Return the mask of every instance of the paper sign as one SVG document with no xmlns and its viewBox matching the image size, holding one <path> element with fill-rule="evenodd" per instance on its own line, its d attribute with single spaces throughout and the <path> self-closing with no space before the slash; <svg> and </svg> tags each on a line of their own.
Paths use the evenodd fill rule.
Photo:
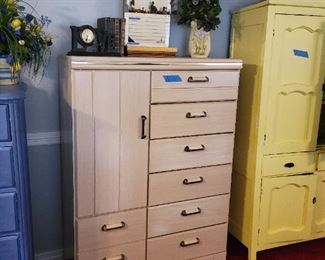
<svg viewBox="0 0 325 260">
<path fill-rule="evenodd" d="M 163 77 L 165 81 L 166 82 L 170 82 L 168 83 L 175 82 L 182 82 L 182 78 L 178 75 L 164 75 Z"/>
<path fill-rule="evenodd" d="M 295 56 L 299 57 L 308 58 L 309 58 L 309 54 L 308 51 L 301 50 L 295 49 L 293 51 Z"/>
</svg>

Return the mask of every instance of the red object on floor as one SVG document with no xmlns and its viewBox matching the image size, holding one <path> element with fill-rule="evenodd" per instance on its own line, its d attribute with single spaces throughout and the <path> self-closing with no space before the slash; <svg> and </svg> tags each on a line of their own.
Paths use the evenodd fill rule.
<svg viewBox="0 0 325 260">
<path fill-rule="evenodd" d="M 325 239 L 318 239 L 314 240 L 276 248 L 258 252 L 257 256 L 257 260 L 325 260 Z M 228 240 L 227 256 L 227 260 L 248 260 L 247 254 L 248 254 L 247 248 L 243 245 L 236 239 L 233 236 L 229 235 Z"/>
</svg>

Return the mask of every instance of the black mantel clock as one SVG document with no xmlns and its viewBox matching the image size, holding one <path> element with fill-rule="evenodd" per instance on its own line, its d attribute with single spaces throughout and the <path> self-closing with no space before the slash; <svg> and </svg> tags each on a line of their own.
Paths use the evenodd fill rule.
<svg viewBox="0 0 325 260">
<path fill-rule="evenodd" d="M 75 26 L 70 26 L 71 30 L 72 38 L 71 37 L 72 44 L 72 48 L 68 55 L 73 56 L 124 56 L 124 36 L 125 38 L 124 30 L 125 24 L 124 19 L 104 17 L 97 20 L 97 29 L 89 25 Z"/>
</svg>

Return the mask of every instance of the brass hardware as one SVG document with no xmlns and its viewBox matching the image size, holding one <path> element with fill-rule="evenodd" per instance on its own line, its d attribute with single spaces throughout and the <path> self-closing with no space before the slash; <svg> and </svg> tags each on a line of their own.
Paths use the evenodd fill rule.
<svg viewBox="0 0 325 260">
<path fill-rule="evenodd" d="M 106 224 L 102 226 L 102 231 L 107 232 L 113 230 L 124 228 L 126 226 L 125 222 L 121 221 L 120 223 L 116 224 Z"/>
<path fill-rule="evenodd" d="M 205 118 L 207 117 L 207 113 L 204 111 L 201 113 L 193 113 L 189 112 L 186 114 L 186 118 L 190 119 L 197 118 Z"/>
<path fill-rule="evenodd" d="M 196 78 L 195 78 L 191 76 L 188 78 L 188 82 L 191 83 L 205 83 L 209 82 L 209 77 L 205 76 L 205 77 L 198 78 L 200 77 Z"/>
<path fill-rule="evenodd" d="M 102 259 L 104 260 L 125 260 L 125 255 L 123 254 L 119 255 L 121 256 L 113 257 L 106 257 Z"/>
<path fill-rule="evenodd" d="M 145 123 L 147 119 L 147 117 L 143 115 L 141 117 L 142 122 L 142 126 L 141 139 L 146 139 L 147 136 L 145 134 Z"/>
<path fill-rule="evenodd" d="M 317 200 L 315 196 L 312 201 L 313 204 L 316 204 Z"/>
<path fill-rule="evenodd" d="M 189 216 L 193 215 L 200 214 L 202 211 L 200 207 L 195 208 L 197 209 L 191 210 L 183 210 L 181 213 L 182 216 Z"/>
<path fill-rule="evenodd" d="M 186 178 L 186 179 L 183 180 L 183 184 L 186 185 L 196 184 L 201 183 L 204 181 L 203 177 L 198 177 L 200 178 L 190 180 Z"/>
<path fill-rule="evenodd" d="M 190 241 L 186 242 L 184 240 L 180 242 L 180 246 L 182 247 L 186 247 L 199 244 L 200 243 L 200 239 L 198 237 Z"/>
<path fill-rule="evenodd" d="M 287 168 L 292 168 L 296 165 L 294 163 L 290 162 L 291 163 L 286 163 L 284 166 Z"/>
<path fill-rule="evenodd" d="M 204 151 L 205 149 L 205 147 L 202 143 L 200 147 L 193 147 L 195 148 L 187 146 L 184 148 L 185 153 L 186 152 L 191 152 L 200 151 Z"/>
</svg>

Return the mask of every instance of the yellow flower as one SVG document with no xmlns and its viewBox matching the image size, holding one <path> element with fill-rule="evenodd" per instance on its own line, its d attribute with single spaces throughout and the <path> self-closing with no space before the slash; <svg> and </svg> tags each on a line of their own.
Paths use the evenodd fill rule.
<svg viewBox="0 0 325 260">
<path fill-rule="evenodd" d="M 14 19 L 11 23 L 12 28 L 15 30 L 15 29 L 19 29 L 21 25 L 21 20 L 17 19 Z"/>
<path fill-rule="evenodd" d="M 16 0 L 7 0 L 7 4 L 10 5 L 16 4 Z"/>
<path fill-rule="evenodd" d="M 11 67 L 11 69 L 12 73 L 16 73 L 20 71 L 21 69 L 21 64 L 19 62 L 15 62 Z"/>
</svg>

